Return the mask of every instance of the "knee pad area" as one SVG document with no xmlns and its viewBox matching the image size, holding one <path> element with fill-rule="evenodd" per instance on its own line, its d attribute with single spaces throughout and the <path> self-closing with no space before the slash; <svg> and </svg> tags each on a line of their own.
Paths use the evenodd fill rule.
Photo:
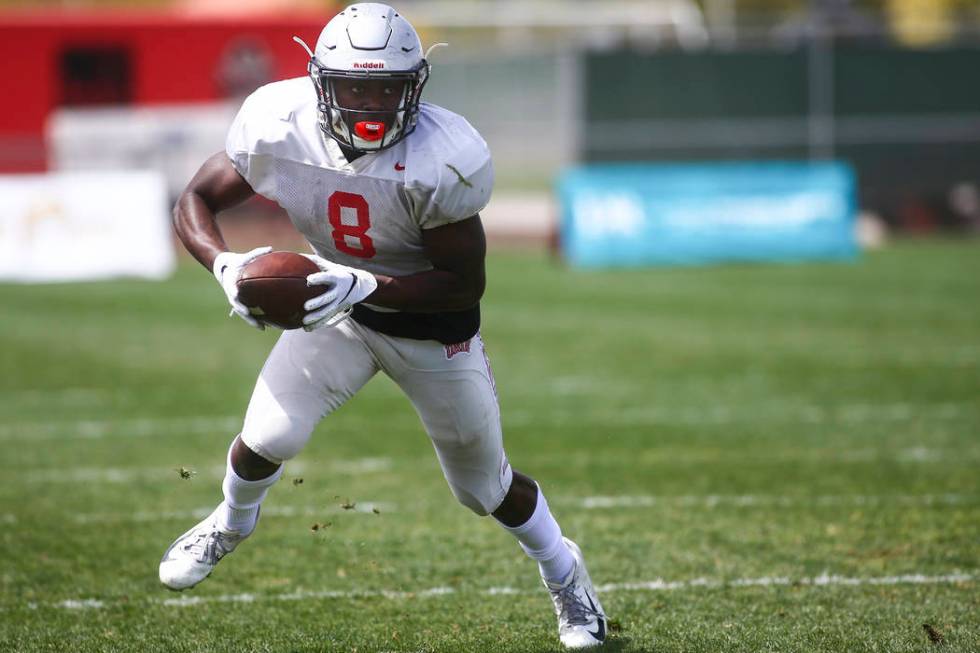
<svg viewBox="0 0 980 653">
<path fill-rule="evenodd" d="M 257 419 L 247 420 L 241 435 L 242 442 L 255 452 L 273 462 L 281 463 L 298 455 L 309 439 L 315 425 L 313 421 L 283 414 L 264 416 Z"/>
<path fill-rule="evenodd" d="M 480 479 L 478 475 L 469 477 L 469 482 L 479 478 L 478 482 L 471 482 L 464 485 L 447 476 L 447 480 L 454 496 L 461 504 L 479 516 L 486 516 L 498 509 L 505 497 L 509 488 L 511 478 L 509 464 L 506 468 L 507 473 L 499 480 L 486 478 Z"/>
<path fill-rule="evenodd" d="M 452 465 L 445 457 L 439 459 L 443 467 L 443 474 L 456 500 L 480 516 L 485 517 L 501 506 L 514 478 L 514 473 L 504 454 L 500 452 L 503 462 L 490 465 L 483 465 L 476 469 L 471 466 Z M 492 471 L 486 470 L 488 466 Z"/>
<path fill-rule="evenodd" d="M 474 495 L 464 489 L 451 485 L 450 487 L 458 502 L 479 516 L 488 516 L 496 506 L 488 506 L 483 503 Z"/>
</svg>

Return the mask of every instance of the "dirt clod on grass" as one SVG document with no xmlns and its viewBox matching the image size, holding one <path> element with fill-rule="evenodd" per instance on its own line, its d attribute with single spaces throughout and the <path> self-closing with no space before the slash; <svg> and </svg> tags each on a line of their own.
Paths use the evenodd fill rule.
<svg viewBox="0 0 980 653">
<path fill-rule="evenodd" d="M 935 644 L 940 645 L 944 643 L 944 638 L 942 634 L 930 624 L 925 623 L 921 625 L 926 632 L 931 642 Z"/>
</svg>

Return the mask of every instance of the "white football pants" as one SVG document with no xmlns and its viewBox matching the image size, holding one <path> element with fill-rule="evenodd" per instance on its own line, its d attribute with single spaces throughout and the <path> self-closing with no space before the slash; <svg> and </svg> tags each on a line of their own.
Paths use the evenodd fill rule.
<svg viewBox="0 0 980 653">
<path fill-rule="evenodd" d="M 347 401 L 379 370 L 384 371 L 411 400 L 433 444 L 445 476 L 455 497 L 464 505 L 482 516 L 497 509 L 510 487 L 513 474 L 503 449 L 499 409 L 491 370 L 479 333 L 466 343 L 447 346 L 433 340 L 416 340 L 386 336 L 348 319 L 334 327 L 325 327 L 312 332 L 297 330 L 285 331 L 271 352 L 261 372 L 248 407 L 241 438 L 248 447 L 270 461 L 280 463 L 296 456 L 303 449 L 317 423 Z"/>
</svg>

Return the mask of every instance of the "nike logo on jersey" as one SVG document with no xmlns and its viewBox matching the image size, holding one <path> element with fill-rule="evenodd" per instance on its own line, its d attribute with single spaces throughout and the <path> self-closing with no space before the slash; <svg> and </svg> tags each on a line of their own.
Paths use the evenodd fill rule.
<svg viewBox="0 0 980 653">
<path fill-rule="evenodd" d="M 394 169 L 397 171 L 403 171 L 405 170 L 405 166 L 397 162 L 394 165 Z"/>
</svg>

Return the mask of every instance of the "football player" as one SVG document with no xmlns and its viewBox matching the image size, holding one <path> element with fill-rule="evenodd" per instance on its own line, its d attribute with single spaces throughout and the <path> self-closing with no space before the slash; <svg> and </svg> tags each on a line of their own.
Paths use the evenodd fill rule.
<svg viewBox="0 0 980 653">
<path fill-rule="evenodd" d="M 536 481 L 511 468 L 504 451 L 494 381 L 479 333 L 479 302 L 484 290 L 485 236 L 478 213 L 488 204 L 494 177 L 487 144 L 462 116 L 419 100 L 431 69 L 416 32 L 406 19 L 384 4 L 365 3 L 348 6 L 326 25 L 309 57 L 308 76 L 268 84 L 247 97 L 229 131 L 225 150 L 206 161 L 178 200 L 173 213 L 177 233 L 191 254 L 214 274 L 235 313 L 253 327 L 264 327 L 237 299 L 236 281 L 242 268 L 270 248 L 230 253 L 215 222 L 215 215 L 257 193 L 280 204 L 312 246 L 319 271 L 307 279 L 324 292 L 306 303 L 305 328 L 283 332 L 263 367 L 248 406 L 242 431 L 230 444 L 222 500 L 211 515 L 176 539 L 161 559 L 158 576 L 166 586 L 179 591 L 197 585 L 256 528 L 261 503 L 283 472 L 283 463 L 300 453 L 318 422 L 340 406 L 379 371 L 386 373 L 412 402 L 434 446 L 447 482 L 458 501 L 480 516 L 491 514 L 537 564 L 557 611 L 560 642 L 570 649 L 597 646 L 606 639 L 607 622 L 577 545 L 563 536 Z"/>
</svg>

